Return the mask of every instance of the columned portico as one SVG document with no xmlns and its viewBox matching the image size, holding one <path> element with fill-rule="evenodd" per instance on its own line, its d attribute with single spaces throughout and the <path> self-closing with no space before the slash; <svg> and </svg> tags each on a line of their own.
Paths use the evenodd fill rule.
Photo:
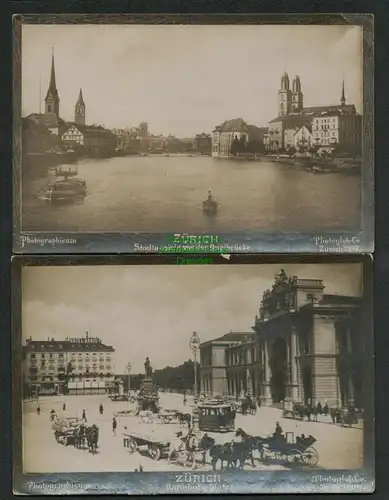
<svg viewBox="0 0 389 500">
<path fill-rule="evenodd" d="M 299 378 L 298 370 L 297 347 L 297 337 L 294 325 L 292 328 L 290 345 L 291 367 L 291 393 L 290 395 L 293 401 L 298 401 L 301 396 L 299 388 L 299 382 L 298 384 Z"/>
<path fill-rule="evenodd" d="M 270 383 L 271 377 L 271 373 L 269 363 L 269 352 L 268 343 L 266 339 L 263 345 L 264 359 L 264 366 L 263 370 L 264 374 L 263 381 L 263 389 L 262 393 L 261 398 L 266 405 L 271 404 L 272 400 Z"/>
<path fill-rule="evenodd" d="M 361 297 L 355 297 L 324 294 L 324 285 L 321 279 L 300 279 L 296 276 L 287 277 L 282 269 L 276 276 L 272 288 L 264 292 L 258 316 L 256 316 L 252 334 L 230 334 L 204 345 L 202 351 L 203 360 L 207 360 L 206 349 L 208 344 L 214 350 L 223 347 L 223 354 L 226 391 L 230 396 L 241 397 L 248 393 L 261 399 L 262 404 L 269 405 L 287 400 L 315 405 L 320 402 L 322 406 L 326 403 L 332 408 L 350 406 L 363 407 L 362 387 L 363 383 L 362 359 L 364 355 L 360 329 Z M 212 368 L 202 365 L 204 379 L 211 387 L 215 382 L 217 373 L 222 373 L 222 355 Z"/>
</svg>

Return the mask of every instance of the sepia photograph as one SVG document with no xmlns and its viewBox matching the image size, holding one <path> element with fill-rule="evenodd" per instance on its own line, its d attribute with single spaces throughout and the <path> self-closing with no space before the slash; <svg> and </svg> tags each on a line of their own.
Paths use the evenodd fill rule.
<svg viewBox="0 0 389 500">
<path fill-rule="evenodd" d="M 213 475 L 218 483 L 230 474 L 279 472 L 292 484 L 292 474 L 302 472 L 317 478 L 335 471 L 359 477 L 366 484 L 343 485 L 346 493 L 372 487 L 361 475 L 366 463 L 364 429 L 369 423 L 368 404 L 370 361 L 365 339 L 372 337 L 366 329 L 366 310 L 362 263 L 281 264 L 170 265 L 23 266 L 21 279 L 22 419 L 22 474 L 50 474 L 73 473 L 111 473 L 116 472 L 137 473 L 166 472 Z M 142 483 L 141 490 L 131 489 L 132 494 L 153 493 L 153 484 Z M 245 492 L 238 483 L 230 488 L 226 479 L 226 492 Z M 167 493 L 175 491 L 162 484 L 157 491 Z M 266 485 L 257 484 L 252 491 L 266 491 Z M 145 476 L 136 474 L 134 482 Z"/>
<path fill-rule="evenodd" d="M 331 232 L 360 234 L 363 224 L 363 209 L 364 171 L 371 168 L 363 159 L 364 73 L 363 25 L 319 25 L 115 24 L 52 24 L 23 24 L 21 28 L 21 137 L 19 210 L 21 231 L 51 233 L 170 233 L 178 232 L 222 234 L 240 232 L 261 234 Z"/>
</svg>

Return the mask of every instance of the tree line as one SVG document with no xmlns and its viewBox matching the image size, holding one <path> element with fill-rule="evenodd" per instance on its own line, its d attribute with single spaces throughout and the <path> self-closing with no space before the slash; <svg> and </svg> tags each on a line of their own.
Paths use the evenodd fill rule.
<svg viewBox="0 0 389 500">
<path fill-rule="evenodd" d="M 152 373 L 152 378 L 155 384 L 162 390 L 170 390 L 177 392 L 191 391 L 194 387 L 194 364 L 193 360 L 186 360 L 183 364 L 174 367 L 168 366 L 162 369 L 156 370 Z M 130 390 L 139 390 L 144 376 L 143 374 L 132 374 L 130 377 Z M 123 375 L 119 377 L 123 379 L 123 389 L 126 393 L 128 389 L 128 376 Z M 200 366 L 197 362 L 197 376 L 198 390 L 200 387 Z"/>
</svg>

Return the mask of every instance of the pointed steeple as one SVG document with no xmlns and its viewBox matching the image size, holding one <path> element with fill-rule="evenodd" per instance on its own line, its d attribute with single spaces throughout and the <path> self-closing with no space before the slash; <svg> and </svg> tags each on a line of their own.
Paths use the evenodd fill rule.
<svg viewBox="0 0 389 500">
<path fill-rule="evenodd" d="M 83 99 L 82 88 L 80 88 L 79 96 L 77 101 L 76 105 L 80 105 L 85 107 L 85 103 Z"/>
<path fill-rule="evenodd" d="M 56 85 L 55 67 L 54 54 L 54 47 L 52 50 L 52 62 L 51 67 L 50 80 L 48 89 L 46 97 L 46 100 L 50 95 L 55 99 L 59 99 L 58 92 Z"/>
<path fill-rule="evenodd" d="M 342 83 L 342 87 L 341 104 L 343 106 L 345 106 L 346 103 L 345 92 L 344 77 Z"/>
</svg>

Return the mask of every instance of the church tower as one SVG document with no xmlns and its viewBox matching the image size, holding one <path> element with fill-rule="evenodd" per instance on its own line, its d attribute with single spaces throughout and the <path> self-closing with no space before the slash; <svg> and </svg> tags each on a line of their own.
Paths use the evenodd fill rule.
<svg viewBox="0 0 389 500">
<path fill-rule="evenodd" d="M 303 107 L 303 94 L 301 91 L 301 85 L 300 76 L 296 75 L 292 83 L 292 111 L 297 112 L 297 111 L 301 111 Z"/>
<path fill-rule="evenodd" d="M 344 80 L 343 78 L 342 87 L 341 104 L 341 106 L 345 106 L 346 103 L 345 92 Z"/>
<path fill-rule="evenodd" d="M 77 102 L 75 106 L 75 122 L 77 125 L 81 125 L 85 126 L 85 116 L 86 108 L 84 100 L 83 101 L 82 89 L 80 88 L 79 96 Z"/>
<path fill-rule="evenodd" d="M 45 99 L 45 121 L 49 129 L 50 128 L 58 128 L 59 112 L 59 107 L 60 101 L 58 91 L 56 85 L 55 67 L 54 56 L 54 50 L 52 56 L 52 61 L 50 79 L 49 85 Z"/>
<path fill-rule="evenodd" d="M 292 108 L 292 93 L 290 89 L 290 83 L 288 74 L 285 72 L 281 79 L 281 87 L 278 93 L 278 104 L 279 116 L 283 116 L 287 115 L 291 112 Z"/>
</svg>

